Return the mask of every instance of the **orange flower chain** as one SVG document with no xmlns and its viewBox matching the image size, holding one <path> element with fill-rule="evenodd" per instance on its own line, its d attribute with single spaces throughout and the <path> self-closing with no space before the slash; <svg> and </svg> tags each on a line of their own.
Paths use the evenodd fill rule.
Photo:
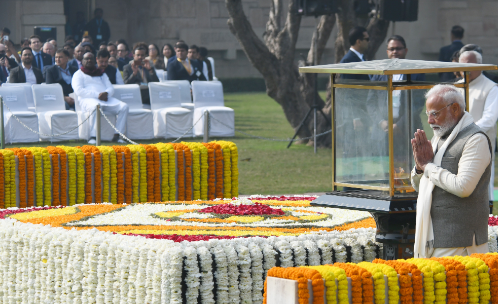
<svg viewBox="0 0 498 304">
<path fill-rule="evenodd" d="M 349 304 L 374 304 L 373 297 L 375 292 L 375 302 L 395 304 L 399 302 L 403 304 L 442 303 L 455 304 L 462 303 L 498 303 L 498 253 L 474 254 L 470 256 L 458 256 L 426 259 L 390 260 L 375 259 L 371 262 L 362 262 L 358 264 L 348 263 L 338 263 L 320 266 L 313 266 L 291 267 L 286 268 L 276 267 L 269 269 L 264 286 L 264 304 L 270 295 L 272 299 L 280 297 L 283 301 L 307 303 L 313 299 L 313 303 L 323 303 L 323 297 L 325 293 L 328 303 Z M 293 299 L 291 294 L 274 294 L 280 290 L 287 290 L 285 286 L 272 290 L 267 289 L 269 277 L 273 280 L 277 278 L 298 281 L 298 299 Z M 345 281 L 341 276 L 341 272 L 349 278 L 351 283 L 345 292 L 345 286 L 340 284 Z M 308 290 L 308 281 L 312 283 L 312 295 Z M 281 285 L 289 284 L 288 281 L 280 281 Z M 351 296 L 351 302 L 347 296 L 348 292 Z M 318 271 L 312 273 L 310 270 Z"/>
<path fill-rule="evenodd" d="M 81 147 L 49 146 L 45 148 L 12 148 L 0 150 L 0 209 L 9 207 L 58 206 L 68 206 L 73 204 L 111 202 L 115 204 L 132 203 L 133 198 L 137 197 L 137 202 L 155 202 L 175 200 L 188 201 L 200 198 L 199 188 L 205 187 L 204 198 L 211 200 L 217 198 L 238 197 L 238 164 L 234 164 L 229 161 L 238 161 L 237 147 L 232 142 L 222 142 L 225 151 L 230 151 L 230 155 L 224 158 L 222 146 L 215 142 L 196 144 L 205 147 L 203 156 L 199 157 L 199 150 L 191 151 L 200 147 L 179 143 L 162 143 L 150 145 L 126 146 L 98 147 L 87 145 Z M 206 168 L 205 175 L 200 175 L 200 168 Z M 19 193 L 19 203 L 16 205 L 16 192 Z M 224 172 L 230 172 L 232 176 L 224 176 Z M 137 160 L 134 166 L 134 152 Z"/>
</svg>

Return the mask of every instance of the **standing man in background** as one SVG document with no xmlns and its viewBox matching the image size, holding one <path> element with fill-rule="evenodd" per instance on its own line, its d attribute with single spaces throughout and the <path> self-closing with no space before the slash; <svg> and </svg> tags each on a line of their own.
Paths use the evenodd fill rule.
<svg viewBox="0 0 498 304">
<path fill-rule="evenodd" d="M 357 26 L 350 30 L 349 35 L 349 42 L 351 46 L 349 51 L 344 56 L 341 60 L 340 63 L 360 62 L 365 61 L 364 54 L 367 51 L 369 42 L 369 35 L 366 28 Z M 341 74 L 341 79 L 349 79 L 366 80 L 370 80 L 369 75 L 363 74 Z"/>
<path fill-rule="evenodd" d="M 461 40 L 463 39 L 464 34 L 464 30 L 460 25 L 454 25 L 451 30 L 451 38 L 452 44 L 445 46 L 440 49 L 439 57 L 439 61 L 446 62 L 451 62 L 454 52 L 460 50 L 464 45 Z M 448 82 L 454 78 L 453 73 L 439 73 L 440 81 L 444 82 Z"/>
<path fill-rule="evenodd" d="M 110 35 L 110 28 L 107 22 L 103 20 L 103 10 L 100 8 L 96 8 L 94 12 L 94 18 L 87 23 L 85 27 L 85 31 L 88 31 L 89 35 L 92 39 L 95 49 L 98 49 L 101 42 L 105 41 L 109 41 Z"/>
<path fill-rule="evenodd" d="M 487 135 L 491 143 L 493 154 L 492 152 L 491 174 L 489 184 L 489 199 L 491 202 L 495 199 L 493 193 L 494 187 L 494 164 L 497 133 L 496 123 L 498 118 L 498 89 L 497 85 L 483 74 L 482 71 L 470 71 L 469 100 L 469 112 L 474 120 L 475 124 Z M 465 51 L 460 55 L 459 60 L 460 63 L 467 63 L 482 64 L 482 57 L 480 53 L 476 51 Z"/>
</svg>

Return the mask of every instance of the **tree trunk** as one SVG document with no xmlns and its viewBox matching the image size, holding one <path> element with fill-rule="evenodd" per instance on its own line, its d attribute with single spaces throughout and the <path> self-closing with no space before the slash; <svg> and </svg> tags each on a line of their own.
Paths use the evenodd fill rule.
<svg viewBox="0 0 498 304">
<path fill-rule="evenodd" d="M 319 109 L 323 110 L 325 117 L 318 112 L 317 117 L 317 134 L 330 130 L 330 103 L 329 99 L 327 103 L 314 91 L 315 79 L 314 74 L 300 74 L 295 59 L 295 49 L 300 27 L 301 17 L 296 14 L 296 1 L 289 0 L 288 13 L 284 15 L 284 0 L 271 0 L 269 18 L 262 41 L 255 33 L 243 10 L 241 0 L 224 0 L 229 14 L 228 25 L 231 32 L 237 38 L 250 62 L 263 76 L 267 89 L 267 94 L 281 106 L 286 117 L 293 129 L 297 131 L 305 116 L 312 107 L 315 98 Z M 315 60 L 318 65 L 336 21 L 339 27 L 338 41 L 342 36 L 340 46 L 343 54 L 349 47 L 347 43 L 347 35 L 353 23 L 349 22 L 349 17 L 355 18 L 351 0 L 341 0 L 340 5 L 349 8 L 334 16 L 321 16 L 317 26 L 318 36 L 315 44 L 316 31 L 312 37 L 311 46 L 306 60 L 301 60 L 298 64 L 302 66 L 314 65 Z M 313 115 L 310 115 L 298 133 L 299 138 L 310 137 L 313 132 Z M 331 137 L 326 135 L 317 138 L 317 146 L 331 147 Z M 383 25 L 379 22 L 370 22 L 372 28 Z M 336 47 L 336 60 L 339 53 Z M 375 49 L 370 53 L 375 54 Z M 305 140 L 301 142 L 311 142 Z"/>
</svg>

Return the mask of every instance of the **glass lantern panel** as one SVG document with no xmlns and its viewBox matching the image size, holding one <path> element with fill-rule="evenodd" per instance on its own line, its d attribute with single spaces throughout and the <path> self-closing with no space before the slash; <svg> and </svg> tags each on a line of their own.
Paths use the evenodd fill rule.
<svg viewBox="0 0 498 304">
<path fill-rule="evenodd" d="M 354 184 L 366 186 L 389 187 L 389 157 L 386 148 L 388 144 L 387 136 L 383 136 L 384 132 L 379 133 L 379 123 L 381 118 L 387 116 L 387 91 L 335 88 L 335 107 L 335 153 L 336 182 Z"/>
</svg>

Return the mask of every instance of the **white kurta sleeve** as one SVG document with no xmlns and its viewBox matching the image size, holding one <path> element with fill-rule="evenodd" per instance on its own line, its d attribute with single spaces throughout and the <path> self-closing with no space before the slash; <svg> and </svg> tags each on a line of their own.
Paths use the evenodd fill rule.
<svg viewBox="0 0 498 304">
<path fill-rule="evenodd" d="M 423 173 L 419 174 L 416 173 L 416 169 L 415 166 L 412 170 L 411 175 L 411 183 L 415 191 L 419 192 L 419 187 L 421 177 L 422 179 Z"/>
<path fill-rule="evenodd" d="M 467 197 L 471 195 L 485 170 L 491 161 L 491 155 L 487 137 L 483 134 L 479 133 L 471 137 L 465 144 L 462 155 L 458 164 L 458 173 L 454 174 L 432 163 L 427 164 L 424 173 L 425 176 L 429 178 L 433 182 L 435 186 L 442 188 L 442 189 L 459 197 Z"/>
<path fill-rule="evenodd" d="M 78 71 L 73 75 L 71 84 L 76 95 L 81 98 L 98 98 L 99 92 L 85 88 L 85 83 L 84 79 L 85 77 L 84 73 L 80 71 Z"/>
<path fill-rule="evenodd" d="M 102 81 L 106 88 L 105 92 L 109 93 L 108 94 L 108 97 L 112 97 L 114 92 L 114 90 L 113 86 L 108 77 L 105 73 L 101 76 Z"/>
<path fill-rule="evenodd" d="M 490 91 L 485 101 L 483 113 L 482 117 L 475 123 L 485 132 L 489 131 L 491 128 L 496 127 L 496 122 L 498 118 L 498 87 L 494 86 Z"/>
</svg>

